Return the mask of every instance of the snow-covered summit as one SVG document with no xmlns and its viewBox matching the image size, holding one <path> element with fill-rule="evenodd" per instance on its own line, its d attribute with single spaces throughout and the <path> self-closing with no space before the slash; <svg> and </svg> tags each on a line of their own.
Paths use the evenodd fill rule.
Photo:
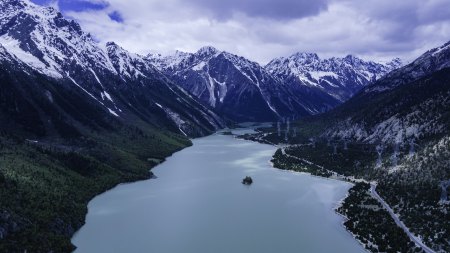
<svg viewBox="0 0 450 253">
<path fill-rule="evenodd" d="M 35 77 L 35 73 L 31 73 L 33 69 L 47 76 L 50 84 L 56 83 L 68 94 L 77 94 L 79 99 L 76 103 L 86 104 L 102 112 L 102 116 L 125 120 L 138 119 L 170 127 L 183 134 L 194 135 L 199 135 L 223 126 L 223 122 L 215 113 L 201 105 L 189 95 L 177 87 L 143 57 L 129 52 L 113 42 L 109 42 L 104 46 L 95 41 L 88 33 L 83 32 L 79 24 L 72 20 L 67 20 L 55 8 L 39 6 L 26 0 L 14 0 L 10 1 L 0 0 L 0 53 L 0 63 L 22 75 Z M 57 103 L 51 92 L 41 91 L 53 103 Z M 28 94 L 32 96 L 37 94 Z"/>
<path fill-rule="evenodd" d="M 106 71 L 116 72 L 106 54 L 90 35 L 82 31 L 80 26 L 76 21 L 66 19 L 58 11 L 51 7 L 44 7 L 33 3 L 27 0 L 4 0 L 0 2 L 0 23 L 2 28 L 0 32 L 0 43 L 12 54 L 33 68 L 47 75 L 60 78 L 77 66 L 83 68 L 101 68 Z"/>
<path fill-rule="evenodd" d="M 184 60 L 192 56 L 192 53 L 184 52 L 177 50 L 172 54 L 164 55 L 151 53 L 146 56 L 145 59 L 150 63 L 160 70 L 171 69 L 178 65 Z"/>
<path fill-rule="evenodd" d="M 331 98 L 318 97 L 316 91 L 307 93 L 304 89 L 298 91 L 299 87 L 285 85 L 276 78 L 261 65 L 246 58 L 208 46 L 200 49 L 194 53 L 186 53 L 178 52 L 172 56 L 148 55 L 147 60 L 156 66 L 178 84 L 205 103 L 221 111 L 234 120 L 271 120 L 287 116 L 302 116 L 314 114 L 324 111 L 336 105 L 335 101 Z"/>
<path fill-rule="evenodd" d="M 195 53 L 182 52 L 177 50 L 174 54 L 164 56 L 160 54 L 150 54 L 145 58 L 159 69 L 165 72 L 176 72 L 182 69 L 191 69 L 195 71 L 202 71 L 202 68 L 207 65 L 209 61 L 218 58 L 231 61 L 236 67 L 243 68 L 262 68 L 259 64 L 251 61 L 243 57 L 219 50 L 211 46 L 206 46 L 201 48 Z"/>
<path fill-rule="evenodd" d="M 131 53 L 126 50 L 118 45 L 114 42 L 108 42 L 106 45 L 106 49 L 108 56 L 117 72 L 117 73 L 123 77 L 132 78 L 146 77 L 149 73 L 153 75 L 159 75 L 158 70 L 152 65 L 145 60 L 144 57 L 137 54 Z"/>
<path fill-rule="evenodd" d="M 227 78 L 226 74 L 230 74 L 230 68 L 239 73 L 245 80 L 253 85 L 259 85 L 258 79 L 252 71 L 254 69 L 260 71 L 264 70 L 259 65 L 246 59 L 215 48 L 210 46 L 201 47 L 196 53 L 189 53 L 177 51 L 172 55 L 167 56 L 153 55 L 147 56 L 147 60 L 169 75 L 174 76 L 178 75 L 184 77 L 179 82 L 183 83 L 192 75 L 200 77 L 205 83 L 192 86 L 190 90 L 198 97 L 203 97 L 208 100 L 208 104 L 214 107 L 223 102 L 229 91 L 227 87 L 226 81 L 220 81 Z M 223 65 L 226 63 L 229 68 L 223 68 L 217 65 Z M 205 87 L 200 89 L 200 85 Z"/>
<path fill-rule="evenodd" d="M 404 65 L 403 61 L 399 58 L 395 58 L 390 61 L 385 63 L 381 63 L 384 64 L 386 66 L 387 66 L 393 70 L 397 69 L 403 66 Z"/>
<path fill-rule="evenodd" d="M 403 67 L 391 72 L 383 78 L 382 78 L 380 82 L 375 85 L 369 86 L 364 92 L 377 92 L 389 90 L 399 86 L 403 84 L 408 83 L 435 72 L 446 68 L 450 68 L 450 41 L 443 45 L 425 52 L 425 53 L 411 63 Z"/>
<path fill-rule="evenodd" d="M 265 68 L 272 74 L 278 78 L 293 85 L 303 85 L 313 87 L 317 87 L 342 102 L 348 99 L 358 91 L 369 83 L 380 78 L 401 65 L 400 59 L 395 59 L 389 63 L 383 64 L 370 61 L 365 61 L 352 55 L 348 55 L 343 58 L 334 57 L 327 59 L 321 59 L 316 53 L 297 53 L 287 57 L 283 57 L 272 60 Z"/>
<path fill-rule="evenodd" d="M 210 46 L 205 46 L 201 48 L 195 53 L 195 54 L 201 57 L 206 57 L 214 55 L 220 52 L 219 50 L 214 47 Z"/>
</svg>

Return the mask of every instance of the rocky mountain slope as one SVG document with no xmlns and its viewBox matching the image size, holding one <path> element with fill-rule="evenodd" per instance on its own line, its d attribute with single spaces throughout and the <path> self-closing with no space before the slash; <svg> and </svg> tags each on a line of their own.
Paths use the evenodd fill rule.
<svg viewBox="0 0 450 253">
<path fill-rule="evenodd" d="M 297 118 L 319 113 L 330 109 L 339 104 L 334 98 L 316 89 L 304 86 L 294 86 L 274 78 L 267 70 L 258 64 L 241 57 L 209 47 L 204 47 L 194 54 L 178 52 L 171 56 L 149 55 L 146 59 L 167 75 L 178 84 L 203 102 L 215 108 L 219 112 L 236 121 L 273 121 L 285 117 Z"/>
<path fill-rule="evenodd" d="M 298 118 L 325 112 L 347 100 L 365 86 L 400 66 L 402 61 L 396 59 L 386 64 L 367 62 L 352 56 L 348 56 L 344 58 L 334 58 L 322 60 L 315 54 L 299 53 L 287 58 L 274 59 L 265 67 L 241 57 L 210 47 L 205 47 L 194 53 L 177 52 L 172 55 L 164 56 L 157 54 L 151 54 L 146 57 L 148 61 L 170 77 L 178 84 L 203 102 L 215 108 L 220 112 L 237 121 L 258 121 L 277 120 L 281 118 Z"/>
<path fill-rule="evenodd" d="M 450 170 L 448 165 L 450 126 L 450 50 L 449 43 L 425 53 L 413 62 L 386 75 L 363 89 L 348 101 L 329 112 L 296 122 L 289 125 L 282 124 L 279 130 L 274 128 L 247 138 L 273 143 L 287 142 L 292 145 L 284 149 L 285 155 L 280 149 L 275 156 L 275 164 L 282 164 L 283 168 L 315 173 L 322 176 L 330 176 L 329 170 L 346 176 L 350 180 L 361 178 L 371 182 L 377 182 L 376 190 L 379 194 L 415 236 L 435 252 L 450 252 L 449 236 L 450 232 L 450 205 L 448 201 Z M 364 218 L 367 207 L 367 202 L 358 203 L 348 199 L 353 207 L 359 206 L 365 208 L 352 208 L 357 214 L 350 218 L 351 223 L 359 226 L 347 226 L 351 231 L 358 234 L 362 241 L 379 241 L 378 245 L 372 245 L 367 248 L 373 252 L 384 251 L 385 246 L 397 246 L 398 242 L 388 245 L 383 239 L 383 230 L 374 231 L 378 225 L 376 220 Z M 407 242 L 408 248 L 415 245 Z"/>
<path fill-rule="evenodd" d="M 58 12 L 51 7 L 46 8 L 35 5 L 27 1 L 14 0 L 0 2 L 2 12 L 0 18 L 1 27 L 0 36 L 0 45 L 18 62 L 59 83 L 72 92 L 84 93 L 84 102 L 94 104 L 108 114 L 120 121 L 142 120 L 152 124 L 157 123 L 162 127 L 174 129 L 180 133 L 195 136 L 201 135 L 219 128 L 224 124 L 215 113 L 197 102 L 182 90 L 172 83 L 161 73 L 138 56 L 131 54 L 111 43 L 106 49 L 96 43 L 90 35 L 83 32 L 76 22 L 67 20 Z M 53 95 L 51 91 L 42 91 L 49 101 Z M 22 94 L 26 97 L 40 93 Z M 20 66 L 9 62 L 8 66 Z M 58 102 L 52 101 L 51 105 L 56 106 Z"/>
<path fill-rule="evenodd" d="M 339 123 L 328 129 L 326 135 L 335 138 L 345 138 L 372 143 L 393 144 L 405 145 L 411 141 L 449 133 L 450 90 L 450 50 L 449 43 L 427 52 L 411 63 L 390 73 L 376 82 L 368 86 L 342 106 L 329 115 Z"/>
<path fill-rule="evenodd" d="M 294 85 L 305 86 L 315 88 L 331 96 L 341 103 L 347 100 L 371 82 L 375 81 L 393 70 L 399 68 L 402 64 L 400 59 L 395 59 L 390 62 L 383 64 L 370 61 L 366 61 L 351 55 L 341 58 L 320 59 L 318 55 L 313 53 L 298 53 L 291 56 L 278 58 L 273 60 L 265 66 L 270 73 L 284 82 Z"/>
</svg>

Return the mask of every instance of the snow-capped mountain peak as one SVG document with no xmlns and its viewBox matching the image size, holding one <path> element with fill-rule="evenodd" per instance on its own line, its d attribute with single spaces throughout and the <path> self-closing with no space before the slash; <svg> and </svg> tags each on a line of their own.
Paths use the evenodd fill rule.
<svg viewBox="0 0 450 253">
<path fill-rule="evenodd" d="M 297 63 L 301 63 L 310 64 L 316 62 L 320 60 L 318 55 L 316 53 L 304 52 L 298 52 L 291 56 L 296 60 Z"/>
<path fill-rule="evenodd" d="M 171 69 L 180 64 L 188 58 L 193 56 L 193 54 L 177 50 L 174 53 L 166 55 L 159 54 L 155 54 L 151 53 L 146 56 L 145 59 L 150 63 L 160 70 L 167 69 Z"/>
<path fill-rule="evenodd" d="M 441 46 L 433 49 L 428 52 L 430 53 L 434 56 L 438 55 L 442 53 L 446 53 L 444 52 L 450 50 L 450 41 Z"/>
<path fill-rule="evenodd" d="M 403 61 L 399 58 L 395 58 L 390 61 L 384 64 L 385 65 L 393 69 L 397 69 L 403 66 Z"/>
<path fill-rule="evenodd" d="M 201 57 L 207 57 L 213 55 L 214 55 L 220 52 L 219 50 L 211 46 L 205 46 L 201 48 L 196 52 L 196 56 L 197 55 Z"/>
<path fill-rule="evenodd" d="M 387 64 L 383 64 L 370 61 L 365 61 L 353 55 L 348 55 L 343 58 L 334 57 L 327 59 L 320 59 L 318 55 L 314 53 L 297 53 L 288 57 L 284 57 L 275 59 L 265 66 L 270 73 L 283 81 L 292 85 L 301 85 L 318 88 L 342 102 L 346 100 L 371 82 L 378 79 L 398 67 L 401 63 L 400 59 L 395 59 L 391 62 Z"/>
<path fill-rule="evenodd" d="M 373 85 L 366 88 L 364 92 L 380 92 L 392 89 L 397 87 L 403 84 L 411 82 L 427 75 L 433 73 L 442 69 L 450 67 L 450 41 L 439 47 L 430 50 L 425 53 L 411 63 L 392 72 L 385 76 L 377 85 Z"/>
<path fill-rule="evenodd" d="M 141 56 L 137 54 L 131 53 L 126 50 L 118 45 L 114 42 L 106 42 L 106 49 L 108 56 L 119 75 L 123 77 L 131 78 L 148 77 L 145 75 L 152 74 L 159 75 L 158 71 Z"/>
<path fill-rule="evenodd" d="M 78 23 L 66 19 L 58 11 L 51 7 L 45 7 L 34 4 L 27 0 L 21 0 L 5 1 L 0 2 L 1 9 L 0 20 L 1 27 L 0 34 L 0 43 L 12 54 L 36 70 L 50 76 L 60 78 L 68 71 L 76 65 L 85 68 L 101 68 L 106 71 L 116 72 L 105 53 L 98 45 L 90 35 L 82 31 Z"/>
<path fill-rule="evenodd" d="M 126 119 L 138 119 L 153 123 L 157 119 L 157 123 L 166 126 L 176 127 L 182 133 L 194 135 L 220 127 L 223 123 L 215 113 L 201 105 L 189 95 L 177 87 L 143 57 L 129 52 L 113 42 L 109 42 L 104 46 L 100 45 L 74 21 L 65 19 L 55 8 L 39 6 L 26 0 L 0 0 L 0 53 L 0 63 L 22 74 L 44 79 L 33 71 L 46 75 L 50 87 L 54 82 L 59 85 L 57 89 L 73 96 L 78 96 L 79 104 L 87 104 L 89 108 L 95 108 L 101 111 L 102 116 Z M 54 103 L 58 103 L 51 94 L 54 90 L 41 92 Z M 83 117 L 79 111 L 73 120 L 79 120 Z"/>
<path fill-rule="evenodd" d="M 431 135 L 437 135 L 448 132 L 450 97 L 449 85 L 450 75 L 450 42 L 444 45 L 428 51 L 409 64 L 391 72 L 367 87 L 331 115 L 336 118 L 341 118 L 340 123 L 331 125 L 325 135 L 339 139 L 355 139 L 359 141 L 387 145 L 408 144 L 418 138 L 427 138 Z M 391 64 L 398 64 L 398 60 L 394 59 Z"/>
<path fill-rule="evenodd" d="M 315 106 L 311 99 L 302 97 L 304 91 L 298 91 L 296 87 L 288 87 L 275 78 L 263 67 L 257 63 L 237 55 L 211 47 L 203 47 L 195 53 L 187 53 L 161 57 L 157 55 L 149 55 L 148 60 L 185 89 L 205 103 L 217 109 L 231 118 L 238 121 L 245 120 L 273 120 L 285 116 L 301 116 L 313 114 L 334 106 L 334 102 L 328 103 L 332 98 L 327 99 L 317 98 L 316 104 L 320 106 Z"/>
</svg>

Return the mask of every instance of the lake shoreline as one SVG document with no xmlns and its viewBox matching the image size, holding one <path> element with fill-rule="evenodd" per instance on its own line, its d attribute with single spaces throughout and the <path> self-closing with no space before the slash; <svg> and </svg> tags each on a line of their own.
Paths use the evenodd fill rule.
<svg viewBox="0 0 450 253">
<path fill-rule="evenodd" d="M 349 230 L 347 228 L 344 224 L 347 221 L 352 219 L 338 212 L 337 209 L 342 206 L 345 200 L 350 196 L 347 191 L 347 194 L 337 202 L 332 211 L 344 220 L 341 221 L 341 227 L 346 231 L 352 236 L 354 240 L 361 244 L 366 252 L 371 252 L 366 249 L 366 244 L 358 239 L 356 234 Z M 311 177 L 318 178 L 325 180 L 329 180 L 343 182 L 347 183 L 353 186 L 355 185 L 355 182 L 341 178 L 337 177 L 333 178 L 329 177 L 325 177 L 317 175 L 314 175 L 309 172 L 305 172 L 288 169 L 284 169 L 276 168 L 273 163 L 271 158 L 268 162 L 272 168 L 281 172 L 297 174 L 307 175 Z M 254 142 L 260 143 L 260 144 L 273 146 L 279 148 L 283 148 L 278 145 L 271 143 L 266 142 L 262 142 L 255 140 L 251 140 L 239 138 L 239 136 L 235 135 L 234 138 L 245 141 Z"/>
<path fill-rule="evenodd" d="M 190 170 L 188 164 L 191 164 L 189 162 L 187 163 L 185 161 L 186 167 L 177 163 L 179 161 L 174 161 L 169 158 L 174 156 L 175 154 L 186 150 L 186 148 L 180 150 L 167 157 L 164 162 L 162 162 L 160 165 L 164 167 L 158 167 L 158 170 L 156 170 L 155 174 L 161 179 L 154 182 L 157 184 L 155 185 L 150 178 L 134 182 L 121 183 L 109 190 L 110 193 L 107 195 L 105 193 L 99 194 L 90 201 L 88 214 L 86 215 L 85 224 L 92 224 L 92 222 L 98 222 L 98 213 L 99 213 L 98 206 L 108 209 L 108 206 L 103 206 L 97 203 L 100 202 L 103 202 L 103 199 L 108 198 L 108 196 L 114 195 L 113 192 L 122 192 L 124 190 L 124 187 L 129 189 L 135 189 L 136 187 L 139 188 L 140 185 L 148 185 L 149 189 L 145 194 L 160 195 L 160 189 L 155 187 L 161 187 L 157 186 L 162 183 L 167 184 L 168 181 L 170 185 L 174 185 L 171 187 L 182 188 L 185 187 L 184 183 L 178 184 L 176 179 L 175 180 L 168 176 L 168 174 L 177 174 L 177 171 L 179 168 L 173 166 L 174 163 L 181 167 L 184 171 L 182 175 L 178 175 L 178 178 L 183 177 L 183 182 L 186 181 L 189 184 L 190 181 L 194 180 L 202 180 L 201 176 L 199 179 L 195 174 L 198 172 Z M 261 160 L 262 157 L 271 157 L 274 151 L 273 149 L 274 146 L 266 143 L 267 144 L 266 148 L 264 148 L 265 145 L 259 146 L 260 144 L 259 142 L 258 145 L 250 145 L 250 150 L 260 150 L 265 152 L 265 154 L 258 155 L 258 152 L 254 153 L 251 152 L 249 155 L 245 155 L 243 156 L 240 150 L 249 150 L 247 148 L 238 147 L 239 145 L 239 142 L 235 148 L 233 145 L 236 145 L 233 143 L 234 141 L 229 141 L 222 138 L 222 137 L 214 137 L 214 135 L 220 136 L 223 135 L 220 131 L 205 137 L 200 137 L 193 140 L 194 143 L 197 143 L 197 147 L 192 150 L 187 151 L 187 154 L 195 154 L 199 148 L 198 145 L 200 145 L 200 149 L 203 144 L 214 145 L 218 140 L 219 142 L 224 142 L 231 145 L 226 148 L 227 152 L 230 152 L 231 149 L 233 153 L 237 153 L 241 160 L 233 160 L 233 158 L 229 158 L 227 156 L 226 161 L 228 161 L 228 158 L 231 163 L 242 161 L 248 159 L 252 162 L 254 161 L 252 159 L 255 159 L 255 157 L 260 157 L 256 159 Z M 321 201 L 329 201 L 324 203 L 328 203 L 326 210 L 330 210 L 330 215 L 332 212 L 334 215 L 329 217 L 336 217 L 331 219 L 335 219 L 338 218 L 338 220 L 335 220 L 336 223 L 333 222 L 330 225 L 326 225 L 327 228 L 328 226 L 338 226 L 342 228 L 342 232 L 339 232 L 341 235 L 331 238 L 336 238 L 334 240 L 338 240 L 338 245 L 343 245 L 349 244 L 352 245 L 349 240 L 355 241 L 355 245 L 362 245 L 352 236 L 349 239 L 341 239 L 342 241 L 339 241 L 337 238 L 343 238 L 347 236 L 344 236 L 343 231 L 348 231 L 342 227 L 342 217 L 336 212 L 336 207 L 342 202 L 342 199 L 339 200 L 328 199 L 330 195 L 329 195 L 329 190 L 321 191 L 321 195 L 318 196 L 324 196 L 325 200 L 320 197 Z M 267 171 L 276 171 L 276 173 L 283 171 L 281 169 L 275 168 L 271 162 L 271 159 L 265 160 L 266 158 L 264 158 L 264 163 L 268 163 L 268 166 L 258 166 L 254 168 L 263 169 L 265 177 L 259 177 L 257 181 L 262 183 L 256 185 L 256 188 L 253 187 L 251 189 L 257 189 L 264 185 L 264 180 L 269 182 L 273 181 L 272 176 L 270 178 L 267 178 L 267 174 L 272 175 L 273 172 L 267 172 Z M 320 181 L 310 181 L 306 179 L 296 179 L 288 184 L 282 183 L 282 188 L 291 187 L 289 185 L 292 185 L 292 183 L 297 182 L 297 180 L 300 180 L 300 182 L 303 182 L 302 180 L 306 180 L 305 182 L 313 182 L 312 185 L 320 184 L 320 181 L 327 179 L 319 176 L 313 176 L 310 173 L 299 172 L 289 170 L 284 172 L 291 174 L 302 174 L 302 175 L 307 175 L 308 177 L 320 179 Z M 72 241 L 78 248 L 81 246 L 82 248 L 80 250 L 75 252 L 85 252 L 83 245 L 78 243 L 79 242 L 79 238 L 77 240 L 76 237 L 85 237 L 85 235 L 82 235 L 86 233 L 84 230 L 84 233 L 80 233 L 85 227 L 77 231 L 72 238 Z M 246 168 L 248 171 L 249 168 L 246 164 L 239 165 L 237 162 L 234 167 L 239 170 L 235 170 L 238 174 L 245 173 Z M 155 202 L 153 199 L 148 203 L 152 209 L 164 208 L 164 205 L 161 206 L 158 201 Z M 237 141 L 241 142 L 242 145 L 247 146 L 245 143 L 256 143 L 252 141 L 237 139 L 234 136 L 229 139 L 235 139 Z M 208 151 L 208 155 L 213 155 L 221 152 L 215 148 L 207 148 L 207 150 L 212 150 L 213 154 Z M 333 184 L 330 185 L 331 189 L 334 189 L 334 187 L 339 187 L 335 189 L 341 189 L 339 190 L 342 194 L 345 189 L 339 188 L 343 186 L 340 186 Z M 134 209 L 134 207 L 127 205 L 127 198 L 124 203 L 120 204 L 127 209 Z M 348 184 L 352 184 L 350 182 L 346 181 L 330 178 L 327 178 L 332 180 L 329 181 L 344 182 Z M 211 143 L 201 141 L 203 138 L 213 138 Z M 217 175 L 220 175 L 220 171 L 210 171 L 215 178 Z M 133 234 L 134 229 L 130 230 L 125 227 L 123 228 L 123 231 L 129 231 L 130 234 Z M 180 157 L 185 157 L 186 153 L 178 155 L 175 160 L 180 160 Z M 149 232 L 151 233 L 160 231 L 157 228 L 153 228 Z M 101 239 L 103 236 L 101 233 L 96 233 L 91 236 L 100 236 Z M 237 195 L 237 199 L 245 197 L 246 194 Z M 211 164 L 214 164 L 215 161 L 214 158 L 209 158 Z M 288 212 L 299 210 L 297 208 L 291 209 L 289 207 Z M 135 193 L 132 198 L 139 197 L 139 193 Z M 190 175 L 191 173 L 194 173 L 193 179 L 186 175 Z M 288 196 L 295 195 L 295 191 L 290 191 L 291 193 Z M 282 229 L 293 230 L 289 226 Z M 271 233 L 270 230 L 263 230 L 265 233 Z M 152 213 L 147 214 L 153 217 L 157 217 L 157 215 L 152 215 Z M 165 219 L 167 215 L 163 214 L 162 219 Z M 196 167 L 200 166 L 195 163 L 192 166 Z M 97 242 L 100 246 L 105 243 Z M 235 201 L 235 197 L 231 198 L 231 201 Z M 267 154 L 267 150 L 270 150 L 270 155 Z M 313 206 L 318 206 L 315 204 L 310 207 L 317 208 Z M 132 219 L 131 217 L 136 217 L 136 216 L 126 216 Z M 229 180 L 226 180 L 226 183 L 229 184 Z M 231 242 L 230 247 L 233 247 L 233 244 Z M 302 228 L 294 225 L 298 229 Z M 150 190 L 154 188 L 158 190 Z M 210 211 L 214 213 L 214 209 Z M 250 175 L 255 172 L 250 172 Z M 91 205 L 91 202 L 96 204 Z M 256 155 L 250 155 L 250 154 L 256 154 Z M 209 187 L 208 189 L 214 189 Z M 270 200 L 268 203 L 272 203 Z M 170 214 L 168 214 L 168 217 L 170 217 Z M 335 214 L 338 214 L 337 216 L 334 216 Z M 146 220 L 142 220 L 144 223 Z M 186 174 L 184 178 L 183 175 Z M 331 204 L 331 209 L 329 206 Z M 312 252 L 317 252 L 313 250 Z M 286 240 L 282 239 L 281 241 Z M 221 212 L 219 212 L 219 216 Z M 350 252 L 354 252 L 350 250 Z M 133 240 L 129 241 L 132 242 Z M 161 177 L 158 176 L 161 175 Z M 293 180 L 292 178 L 290 180 Z M 332 202 L 329 202 L 331 200 Z M 332 225 L 334 223 L 335 225 Z M 89 227 L 89 226 L 85 225 L 86 226 Z"/>
</svg>

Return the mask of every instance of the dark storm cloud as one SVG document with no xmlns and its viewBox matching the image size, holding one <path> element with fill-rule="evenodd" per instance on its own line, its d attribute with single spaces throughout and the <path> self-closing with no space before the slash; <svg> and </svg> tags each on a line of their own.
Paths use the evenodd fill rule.
<svg viewBox="0 0 450 253">
<path fill-rule="evenodd" d="M 307 0 L 229 0 L 225 1 L 221 0 L 192 0 L 188 3 L 199 8 L 205 9 L 214 15 L 217 19 L 226 19 L 231 18 L 233 14 L 240 13 L 244 14 L 250 17 L 256 17 L 273 19 L 278 20 L 285 20 L 301 18 L 316 15 L 327 8 L 328 0 L 317 0 L 313 1 Z"/>
</svg>

